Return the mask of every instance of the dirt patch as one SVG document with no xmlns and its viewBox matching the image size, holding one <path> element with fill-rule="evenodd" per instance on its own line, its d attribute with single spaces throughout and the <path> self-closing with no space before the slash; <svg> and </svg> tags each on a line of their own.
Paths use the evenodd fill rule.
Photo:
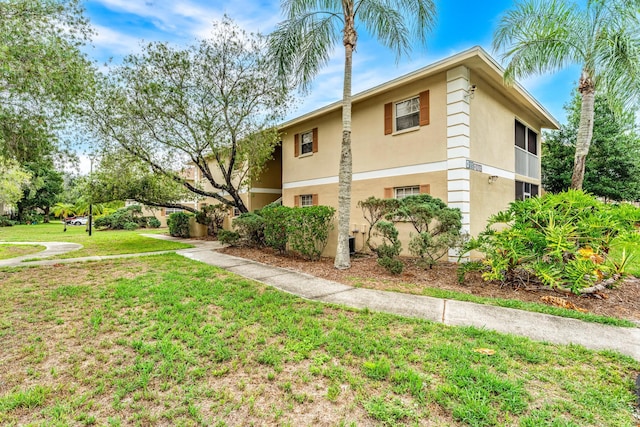
<svg viewBox="0 0 640 427">
<path fill-rule="evenodd" d="M 338 270 L 333 267 L 333 258 L 326 258 L 313 262 L 289 255 L 281 255 L 269 249 L 259 249 L 240 247 L 227 247 L 219 251 L 232 255 L 253 260 L 266 264 L 303 272 L 319 277 L 352 286 L 380 290 L 399 292 L 422 295 L 427 287 L 460 292 L 478 296 L 541 303 L 544 296 L 552 296 L 561 297 L 576 306 L 594 314 L 640 322 L 640 280 L 630 277 L 614 289 L 608 289 L 595 296 L 583 296 L 569 295 L 542 288 L 515 288 L 494 282 L 485 282 L 478 273 L 468 274 L 463 284 L 457 282 L 457 265 L 452 263 L 440 263 L 432 269 L 425 269 L 417 266 L 414 259 L 403 257 L 404 269 L 402 275 L 392 275 L 378 265 L 375 256 L 359 255 L 352 258 L 350 270 Z"/>
</svg>

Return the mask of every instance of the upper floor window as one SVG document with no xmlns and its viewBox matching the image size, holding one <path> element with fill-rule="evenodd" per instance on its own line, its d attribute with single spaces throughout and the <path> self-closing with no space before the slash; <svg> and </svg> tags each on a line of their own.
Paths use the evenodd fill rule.
<svg viewBox="0 0 640 427">
<path fill-rule="evenodd" d="M 420 101 L 418 96 L 395 104 L 395 117 L 396 131 L 399 131 L 419 126 Z"/>
<path fill-rule="evenodd" d="M 429 90 L 422 92 L 417 96 L 394 103 L 388 103 L 384 105 L 384 134 L 387 135 L 396 132 L 428 125 L 430 121 L 429 100 Z"/>
<path fill-rule="evenodd" d="M 294 153 L 295 157 L 306 155 L 318 152 L 318 127 L 313 129 L 299 134 L 294 134 Z"/>
<path fill-rule="evenodd" d="M 538 134 L 534 131 L 516 119 L 515 124 L 515 133 L 514 137 L 515 143 L 515 173 L 537 179 L 540 177 L 540 162 L 537 154 L 538 150 Z"/>
<path fill-rule="evenodd" d="M 313 133 L 311 132 L 306 132 L 301 135 L 300 152 L 302 154 L 304 154 L 311 153 L 313 148 Z"/>
</svg>

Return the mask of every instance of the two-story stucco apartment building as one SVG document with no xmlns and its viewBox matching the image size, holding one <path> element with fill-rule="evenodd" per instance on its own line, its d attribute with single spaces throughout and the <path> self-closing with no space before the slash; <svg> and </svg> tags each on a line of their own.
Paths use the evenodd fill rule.
<svg viewBox="0 0 640 427">
<path fill-rule="evenodd" d="M 367 226 L 357 202 L 372 196 L 380 198 L 400 197 L 426 192 L 461 210 L 464 230 L 474 235 L 483 230 L 490 215 L 506 208 L 511 201 L 540 193 L 540 160 L 541 128 L 558 129 L 558 123 L 539 103 L 518 84 L 504 85 L 503 68 L 481 48 L 475 47 L 353 96 L 352 121 L 353 183 L 352 190 L 351 226 L 357 249 L 362 247 Z M 252 212 L 280 198 L 285 206 L 306 206 L 319 204 L 338 207 L 338 173 L 342 126 L 341 103 L 337 102 L 281 124 L 282 141 L 261 178 L 243 191 L 243 201 Z M 337 231 L 333 230 L 324 255 L 335 255 Z M 188 178 L 212 191 L 210 184 L 199 179 L 199 171 L 193 167 Z M 410 229 L 406 223 L 399 226 L 405 249 Z M 189 203 L 194 207 L 219 202 L 210 198 Z M 163 223 L 171 210 L 162 209 L 159 216 Z"/>
<path fill-rule="evenodd" d="M 356 203 L 369 197 L 397 197 L 426 192 L 461 210 L 464 229 L 474 235 L 483 230 L 490 215 L 504 209 L 515 199 L 537 195 L 540 190 L 540 156 L 541 128 L 558 129 L 558 123 L 539 103 L 518 84 L 508 86 L 503 83 L 503 68 L 481 48 L 475 47 L 353 96 L 352 126 L 353 175 L 351 221 L 358 249 L 363 241 L 357 239 L 366 228 L 366 223 Z M 337 102 L 282 124 L 282 203 L 287 206 L 328 205 L 338 208 L 338 171 L 342 128 L 341 103 Z M 337 233 L 335 229 L 324 254 L 331 255 L 335 253 Z"/>
</svg>

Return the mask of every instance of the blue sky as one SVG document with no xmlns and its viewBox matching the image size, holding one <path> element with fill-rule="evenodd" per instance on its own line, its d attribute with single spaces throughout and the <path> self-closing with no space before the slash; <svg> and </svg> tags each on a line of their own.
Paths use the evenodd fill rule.
<svg viewBox="0 0 640 427">
<path fill-rule="evenodd" d="M 209 35 L 212 21 L 220 20 L 225 13 L 246 30 L 268 34 L 282 20 L 278 0 L 235 0 L 231 1 L 207 0 L 86 0 L 85 5 L 89 19 L 97 32 L 89 55 L 102 63 L 111 57 L 116 64 L 126 54 L 139 52 L 142 41 L 166 41 L 179 45 L 186 45 Z M 426 46 L 416 46 L 410 57 L 404 57 L 397 64 L 393 54 L 365 35 L 360 35 L 354 61 L 353 93 L 359 92 L 479 44 L 499 60 L 491 48 L 492 35 L 502 13 L 513 6 L 513 0 L 472 1 L 466 0 L 450 1 L 436 0 L 438 11 L 437 26 L 429 38 Z M 574 67 L 555 74 L 532 77 L 519 82 L 562 123 L 566 119 L 563 107 L 571 97 L 579 74 L 578 68 Z M 294 117 L 340 99 L 342 92 L 342 46 L 337 46 L 332 60 L 315 80 L 312 90 L 288 116 Z"/>
</svg>

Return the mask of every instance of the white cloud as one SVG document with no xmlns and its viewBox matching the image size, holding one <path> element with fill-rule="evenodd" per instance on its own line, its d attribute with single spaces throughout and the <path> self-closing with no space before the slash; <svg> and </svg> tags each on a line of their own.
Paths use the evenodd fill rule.
<svg viewBox="0 0 640 427">
<path fill-rule="evenodd" d="M 140 52 L 142 39 L 120 32 L 119 32 L 107 27 L 94 25 L 93 27 L 97 33 L 93 38 L 93 43 L 97 49 L 109 53 L 109 55 L 125 55 Z"/>
</svg>

